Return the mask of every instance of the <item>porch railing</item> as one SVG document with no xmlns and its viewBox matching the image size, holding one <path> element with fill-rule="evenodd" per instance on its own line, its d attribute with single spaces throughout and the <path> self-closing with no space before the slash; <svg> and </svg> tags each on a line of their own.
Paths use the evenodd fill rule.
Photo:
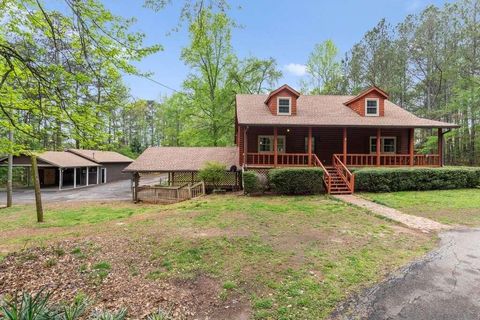
<svg viewBox="0 0 480 320">
<path fill-rule="evenodd" d="M 277 153 L 277 160 L 276 164 L 280 166 L 309 166 L 309 157 L 308 153 Z M 264 166 L 271 166 L 275 164 L 275 157 L 274 153 L 247 153 L 246 157 L 246 161 L 247 165 Z"/>
<path fill-rule="evenodd" d="M 408 166 L 412 165 L 411 162 L 410 154 L 381 154 L 379 158 L 380 162 L 377 164 L 377 154 L 347 154 L 345 161 L 343 158 L 344 154 L 333 154 L 336 156 L 347 166 L 374 166 L 378 165 L 383 166 Z M 439 155 L 435 154 L 415 154 L 413 157 L 413 166 L 440 166 L 440 161 Z"/>
<path fill-rule="evenodd" d="M 322 163 L 314 153 L 312 156 L 312 164 L 314 167 L 318 167 L 322 169 L 324 174 L 323 176 L 323 180 L 326 188 L 327 193 L 330 193 L 332 183 L 332 179 L 331 176 L 328 171 L 324 166 Z"/>
<path fill-rule="evenodd" d="M 332 157 L 332 163 L 336 170 L 339 176 L 340 176 L 347 186 L 350 192 L 354 193 L 354 174 L 352 174 L 346 166 L 335 153 Z"/>
</svg>

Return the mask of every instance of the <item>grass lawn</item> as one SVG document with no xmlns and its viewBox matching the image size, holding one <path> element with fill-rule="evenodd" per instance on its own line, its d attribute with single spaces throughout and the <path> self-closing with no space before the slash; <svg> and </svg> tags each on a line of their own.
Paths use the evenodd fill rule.
<svg viewBox="0 0 480 320">
<path fill-rule="evenodd" d="M 480 189 L 460 189 L 458 190 L 413 191 L 385 193 L 363 193 L 361 196 L 381 204 L 398 209 L 405 213 L 425 217 L 446 224 L 455 225 L 480 226 Z"/>
<path fill-rule="evenodd" d="M 90 297 L 94 305 L 109 308 L 118 308 L 120 303 L 127 307 L 131 316 L 148 313 L 160 307 L 164 310 L 172 310 L 188 318 L 208 316 L 213 319 L 322 319 L 327 317 L 337 303 L 352 293 L 381 279 L 390 271 L 423 254 L 435 245 L 435 237 L 406 229 L 401 226 L 374 216 L 357 207 L 350 206 L 327 197 L 249 197 L 228 195 L 224 196 L 211 196 L 168 206 L 137 205 L 126 203 L 47 205 L 46 224 L 39 225 L 34 222 L 35 212 L 31 205 L 0 210 L 0 218 L 8 222 L 1 225 L 0 246 L 4 251 L 18 251 L 13 255 L 7 255 L 0 264 L 0 293 L 11 293 L 15 290 L 37 290 L 45 285 L 57 286 L 57 299 L 73 299 L 79 292 Z M 40 248 L 20 250 L 25 244 L 44 244 Z M 9 287 L 7 283 L 16 283 L 15 288 Z"/>
</svg>

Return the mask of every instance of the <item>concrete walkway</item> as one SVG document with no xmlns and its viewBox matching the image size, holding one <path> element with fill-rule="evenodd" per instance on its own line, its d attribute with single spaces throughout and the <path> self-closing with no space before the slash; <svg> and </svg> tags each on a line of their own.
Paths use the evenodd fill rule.
<svg viewBox="0 0 480 320">
<path fill-rule="evenodd" d="M 361 207 L 368 209 L 376 214 L 398 222 L 403 224 L 410 228 L 420 230 L 423 232 L 429 232 L 450 229 L 450 227 L 432 220 L 426 218 L 405 214 L 395 209 L 384 206 L 354 195 L 334 195 L 334 197 L 342 201 Z"/>
<path fill-rule="evenodd" d="M 413 263 L 402 269 L 387 280 L 367 290 L 338 307 L 336 312 L 330 318 L 335 319 L 371 319 L 375 320 L 400 319 L 445 320 L 455 319 L 480 320 L 480 229 L 467 229 L 465 230 L 454 230 L 441 233 L 440 247 L 421 260 Z"/>
</svg>

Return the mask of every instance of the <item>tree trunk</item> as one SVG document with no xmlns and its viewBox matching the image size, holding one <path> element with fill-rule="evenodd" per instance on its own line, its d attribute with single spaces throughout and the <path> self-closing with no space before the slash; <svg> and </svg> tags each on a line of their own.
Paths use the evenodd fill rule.
<svg viewBox="0 0 480 320">
<path fill-rule="evenodd" d="M 32 177 L 35 193 L 35 198 L 37 217 L 37 222 L 44 222 L 43 217 L 43 209 L 41 196 L 40 185 L 38 169 L 37 163 L 37 159 L 35 155 L 31 156 Z"/>
<path fill-rule="evenodd" d="M 8 162 L 7 183 L 7 207 L 11 207 L 13 203 L 13 154 L 9 152 L 8 158 Z M 13 143 L 13 130 L 9 130 L 9 139 L 10 143 Z"/>
</svg>

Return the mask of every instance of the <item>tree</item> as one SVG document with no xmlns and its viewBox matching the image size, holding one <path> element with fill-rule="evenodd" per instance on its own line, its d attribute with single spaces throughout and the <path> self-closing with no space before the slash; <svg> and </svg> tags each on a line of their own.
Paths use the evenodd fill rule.
<svg viewBox="0 0 480 320">
<path fill-rule="evenodd" d="M 302 91 L 314 94 L 336 94 L 340 93 L 342 77 L 341 68 L 341 64 L 338 58 L 338 50 L 333 41 L 331 40 L 327 40 L 321 43 L 316 44 L 314 50 L 310 55 L 306 65 L 307 79 L 302 81 Z"/>
</svg>

